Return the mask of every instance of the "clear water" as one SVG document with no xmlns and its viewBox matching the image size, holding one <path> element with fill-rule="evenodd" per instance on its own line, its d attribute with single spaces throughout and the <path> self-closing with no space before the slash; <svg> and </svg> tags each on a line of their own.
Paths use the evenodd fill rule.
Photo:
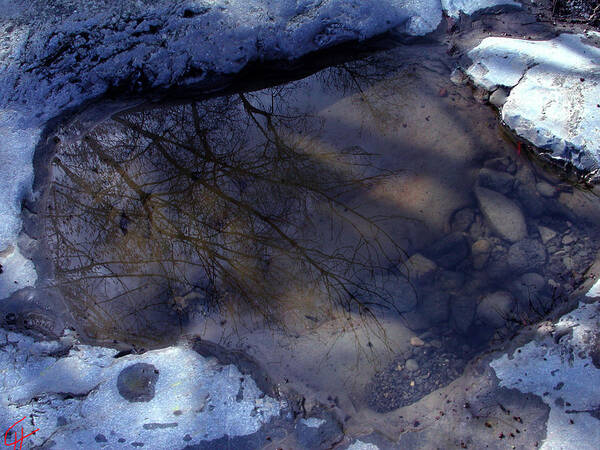
<svg viewBox="0 0 600 450">
<path fill-rule="evenodd" d="M 591 192 L 576 188 L 533 164 L 523 150 L 503 134 L 493 110 L 474 101 L 470 87 L 450 83 L 450 62 L 442 47 L 420 45 L 383 52 L 318 72 L 304 79 L 257 91 L 180 104 L 154 105 L 118 114 L 88 131 L 83 138 L 66 140 L 57 147 L 50 180 L 39 200 L 44 222 L 44 239 L 54 271 L 49 281 L 64 298 L 78 331 L 89 341 L 150 347 L 170 344 L 183 336 L 196 336 L 225 350 L 241 350 L 260 365 L 264 374 L 281 393 L 293 392 L 344 412 L 349 431 L 369 424 L 384 430 L 398 420 L 397 408 L 407 407 L 459 377 L 470 358 L 484 350 L 492 339 L 503 339 L 561 305 L 582 280 L 597 251 L 598 202 Z M 481 196 L 492 191 L 513 207 L 482 206 Z"/>
</svg>

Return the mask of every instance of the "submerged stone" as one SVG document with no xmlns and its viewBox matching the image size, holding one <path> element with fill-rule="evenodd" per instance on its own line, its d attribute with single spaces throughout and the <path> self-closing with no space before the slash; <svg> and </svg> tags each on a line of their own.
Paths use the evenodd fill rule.
<svg viewBox="0 0 600 450">
<path fill-rule="evenodd" d="M 477 311 L 477 315 L 480 320 L 486 324 L 496 328 L 502 327 L 510 317 L 515 302 L 512 296 L 507 291 L 497 291 L 484 297 L 478 306 Z"/>
<path fill-rule="evenodd" d="M 427 254 L 434 259 L 435 259 L 440 266 L 449 269 L 453 268 L 467 258 L 470 252 L 470 247 L 467 239 L 464 233 L 457 232 L 447 235 L 435 243 L 428 249 Z"/>
<path fill-rule="evenodd" d="M 547 284 L 543 276 L 534 272 L 523 274 L 518 280 L 511 284 L 511 292 L 515 295 L 519 309 L 519 311 L 532 311 L 539 314 L 545 313 L 549 307 L 551 302 L 550 296 L 546 295 L 545 289 Z"/>
<path fill-rule="evenodd" d="M 449 303 L 450 295 L 447 291 L 443 291 L 434 289 L 427 289 L 422 296 L 420 303 L 417 310 L 422 316 L 432 324 L 439 324 L 447 321 L 449 316 Z"/>
<path fill-rule="evenodd" d="M 537 269 L 541 267 L 545 264 L 547 257 L 546 251 L 543 245 L 539 241 L 530 239 L 526 239 L 514 244 L 509 248 L 508 257 L 508 263 L 511 268 L 516 271 L 529 271 Z"/>
<path fill-rule="evenodd" d="M 489 241 L 485 239 L 480 239 L 473 243 L 471 251 L 473 256 L 473 267 L 477 270 L 481 270 L 485 266 L 488 260 L 491 250 L 491 245 Z"/>
<path fill-rule="evenodd" d="M 555 237 L 556 237 L 557 233 L 553 230 L 547 227 L 540 225 L 539 224 L 538 229 L 543 244 L 546 244 Z"/>
<path fill-rule="evenodd" d="M 487 168 L 484 168 L 479 171 L 478 178 L 478 184 L 482 187 L 490 189 L 507 195 L 512 189 L 514 181 L 514 177 L 507 173 Z"/>
<path fill-rule="evenodd" d="M 504 88 L 501 87 L 497 89 L 490 95 L 489 101 L 490 103 L 498 108 L 502 107 L 506 101 L 509 94 L 509 92 Z"/>
<path fill-rule="evenodd" d="M 501 194 L 492 190 L 480 187 L 475 187 L 475 194 L 483 214 L 492 229 L 503 238 L 512 242 L 519 241 L 527 236 L 527 229 L 524 216 L 517 204 Z"/>
<path fill-rule="evenodd" d="M 539 182 L 535 185 L 537 190 L 542 196 L 550 198 L 557 196 L 557 190 L 550 184 L 546 182 Z"/>
<path fill-rule="evenodd" d="M 409 279 L 418 281 L 421 280 L 426 279 L 432 275 L 437 268 L 437 264 L 424 256 L 418 253 L 416 253 L 407 260 L 406 265 L 403 269 Z"/>
<path fill-rule="evenodd" d="M 452 297 L 450 305 L 451 324 L 456 331 L 462 334 L 467 334 L 474 320 L 477 304 L 474 298 L 465 296 Z"/>
</svg>

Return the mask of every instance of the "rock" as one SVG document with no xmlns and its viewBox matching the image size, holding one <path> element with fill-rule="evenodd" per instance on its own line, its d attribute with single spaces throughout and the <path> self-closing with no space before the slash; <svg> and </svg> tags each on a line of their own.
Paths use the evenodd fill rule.
<svg viewBox="0 0 600 450">
<path fill-rule="evenodd" d="M 479 87 L 478 87 L 474 90 L 473 94 L 474 98 L 477 102 L 481 104 L 485 104 L 488 103 L 489 99 L 489 91 L 483 88 Z"/>
<path fill-rule="evenodd" d="M 406 265 L 402 270 L 409 279 L 418 281 L 426 279 L 432 276 L 436 269 L 437 269 L 437 265 L 432 261 L 419 253 L 414 254 L 407 260 Z"/>
<path fill-rule="evenodd" d="M 410 283 L 409 281 L 400 275 L 394 275 L 384 276 L 383 282 L 384 296 L 388 296 L 389 295 L 397 311 L 401 313 L 413 310 L 417 304 L 417 298 L 414 287 Z"/>
<path fill-rule="evenodd" d="M 421 296 L 421 300 L 417 310 L 432 326 L 447 321 L 449 316 L 449 304 L 450 294 L 446 291 L 430 288 L 425 290 Z"/>
<path fill-rule="evenodd" d="M 485 265 L 488 261 L 491 250 L 491 245 L 489 241 L 484 239 L 480 239 L 473 243 L 471 250 L 472 254 L 473 266 L 476 270 L 481 270 Z"/>
<path fill-rule="evenodd" d="M 478 174 L 478 185 L 504 194 L 508 194 L 512 190 L 514 182 L 514 177 L 507 173 L 487 168 L 481 168 Z"/>
<path fill-rule="evenodd" d="M 426 254 L 437 261 L 440 266 L 449 269 L 455 267 L 467 258 L 470 252 L 470 247 L 467 239 L 464 233 L 456 232 L 445 236 L 428 248 Z"/>
<path fill-rule="evenodd" d="M 565 256 L 562 258 L 562 262 L 565 268 L 569 271 L 573 270 L 574 268 L 574 263 L 573 259 L 569 256 Z"/>
<path fill-rule="evenodd" d="M 539 231 L 542 242 L 544 245 L 554 238 L 557 234 L 554 230 L 551 229 L 541 225 L 538 225 L 538 231 Z"/>
<path fill-rule="evenodd" d="M 505 88 L 501 87 L 500 87 L 494 91 L 490 96 L 489 101 L 490 103 L 498 108 L 502 107 L 506 101 L 509 93 Z"/>
<path fill-rule="evenodd" d="M 477 307 L 477 315 L 480 320 L 486 324 L 493 327 L 498 328 L 502 327 L 510 317 L 515 301 L 511 295 L 511 294 L 505 291 L 499 291 L 486 295 Z"/>
<path fill-rule="evenodd" d="M 467 334 L 469 329 L 473 322 L 477 306 L 476 302 L 474 301 L 472 297 L 462 296 L 452 297 L 450 304 L 450 310 L 451 324 L 456 331 L 463 334 Z"/>
<path fill-rule="evenodd" d="M 563 235 L 562 241 L 561 241 L 563 245 L 569 245 L 577 241 L 577 236 L 576 236 L 572 234 L 568 234 L 564 236 Z"/>
<path fill-rule="evenodd" d="M 155 385 L 160 374 L 154 365 L 145 363 L 137 363 L 123 369 L 119 374 L 117 381 L 117 387 L 121 396 L 130 402 L 148 402 L 154 398 L 155 392 Z"/>
<path fill-rule="evenodd" d="M 369 302 L 375 305 L 385 304 L 386 308 L 392 305 L 398 313 L 403 313 L 411 311 L 417 306 L 417 297 L 415 289 L 411 283 L 402 272 L 406 272 L 406 268 L 400 267 L 399 270 L 387 271 L 381 271 L 377 273 L 371 278 L 364 280 L 363 283 L 367 286 L 366 290 L 360 291 L 356 294 L 362 301 Z"/>
<path fill-rule="evenodd" d="M 505 194 L 509 193 L 512 189 L 515 181 L 515 177 L 507 172 L 508 166 L 506 168 L 494 169 L 487 167 L 480 169 L 478 173 L 478 182 L 479 186 L 493 190 Z"/>
<path fill-rule="evenodd" d="M 428 318 L 424 316 L 416 310 L 401 314 L 405 322 L 407 327 L 411 330 L 415 332 L 420 332 L 426 330 L 432 326 Z"/>
<path fill-rule="evenodd" d="M 511 274 L 511 269 L 508 263 L 507 258 L 508 250 L 501 246 L 495 246 L 492 250 L 486 266 L 486 273 L 490 278 L 499 282 L 504 283 L 507 276 Z"/>
<path fill-rule="evenodd" d="M 455 212 L 452 217 L 450 221 L 450 227 L 452 232 L 466 232 L 469 228 L 473 222 L 475 217 L 475 211 L 471 208 L 465 208 Z"/>
<path fill-rule="evenodd" d="M 512 242 L 516 242 L 524 239 L 527 235 L 527 229 L 524 216 L 519 207 L 512 201 L 500 193 L 481 187 L 475 187 L 475 193 L 484 217 L 494 231 L 503 238 Z"/>
<path fill-rule="evenodd" d="M 469 229 L 469 235 L 473 241 L 475 241 L 481 238 L 486 236 L 488 233 L 488 229 L 485 224 L 483 217 L 479 214 L 477 214 L 474 220 Z"/>
<path fill-rule="evenodd" d="M 546 182 L 541 181 L 543 182 L 538 182 L 536 185 L 536 189 L 538 193 L 545 197 L 549 198 L 553 198 L 557 195 L 557 191 L 556 190 L 553 186 Z"/>
<path fill-rule="evenodd" d="M 460 289 L 463 285 L 465 281 L 465 276 L 464 272 L 458 272 L 454 271 L 444 270 L 439 275 L 437 281 L 437 286 L 446 291 L 452 291 Z"/>
<path fill-rule="evenodd" d="M 456 85 L 464 85 L 468 83 L 469 79 L 469 77 L 465 74 L 463 70 L 459 68 L 457 68 L 452 71 L 450 78 L 452 82 Z"/>
<path fill-rule="evenodd" d="M 509 248 L 508 255 L 508 264 L 513 271 L 528 272 L 542 267 L 546 262 L 547 256 L 545 248 L 539 241 L 530 239 L 525 239 L 514 244 Z"/>
<path fill-rule="evenodd" d="M 598 114 L 597 101 L 600 95 L 600 50 L 583 35 L 564 33 L 550 40 L 536 42 L 525 40 L 494 37 L 486 38 L 475 48 L 468 53 L 473 63 L 467 72 L 476 85 L 489 89 L 499 86 L 512 86 L 508 99 L 502 108 L 502 120 L 518 135 L 549 153 L 548 157 L 570 163 L 579 169 L 588 171 L 596 169 L 600 163 L 600 129 L 597 125 Z"/>
<path fill-rule="evenodd" d="M 405 364 L 405 369 L 409 371 L 415 371 L 419 369 L 419 365 L 417 361 L 413 359 L 408 359 Z"/>
<path fill-rule="evenodd" d="M 527 213 L 531 217 L 538 217 L 545 213 L 545 207 L 546 203 L 543 197 L 540 196 L 534 186 L 529 184 L 519 184 L 516 189 L 516 197 L 523 206 Z"/>
<path fill-rule="evenodd" d="M 506 156 L 504 157 L 498 157 L 490 159 L 485 161 L 483 165 L 486 168 L 502 172 L 507 172 L 514 176 L 516 170 L 516 166 L 513 160 Z"/>
<path fill-rule="evenodd" d="M 538 273 L 532 272 L 523 275 L 517 280 L 511 284 L 511 291 L 515 297 L 520 311 L 525 311 L 532 310 L 539 313 L 545 312 L 550 305 L 551 300 L 550 296 L 546 295 L 545 289 L 547 285 L 545 278 Z"/>
<path fill-rule="evenodd" d="M 443 343 L 439 340 L 438 339 L 434 339 L 429 342 L 431 346 L 435 348 L 440 349 L 443 347 Z"/>
<path fill-rule="evenodd" d="M 425 345 L 425 342 L 418 337 L 414 336 L 410 338 L 410 344 L 415 347 L 420 347 Z"/>
</svg>

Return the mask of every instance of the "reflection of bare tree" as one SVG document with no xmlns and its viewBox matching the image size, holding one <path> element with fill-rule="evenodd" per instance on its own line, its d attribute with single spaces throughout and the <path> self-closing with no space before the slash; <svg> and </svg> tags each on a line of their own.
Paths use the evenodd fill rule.
<svg viewBox="0 0 600 450">
<path fill-rule="evenodd" d="M 385 218 L 364 216 L 354 201 L 369 184 L 390 173 L 374 170 L 369 156 L 358 149 L 335 152 L 321 147 L 314 132 L 319 130 L 319 121 L 285 106 L 280 88 L 265 93 L 241 94 L 200 103 L 120 114 L 94 130 L 78 143 L 63 147 L 55 159 L 55 181 L 46 197 L 49 214 L 46 240 L 53 251 L 56 276 L 71 305 L 74 315 L 83 320 L 88 334 L 98 337 L 121 336 L 127 338 L 165 334 L 159 324 L 172 323 L 173 309 L 185 310 L 186 302 L 202 302 L 206 305 L 229 309 L 241 301 L 270 320 L 277 302 L 291 285 L 313 285 L 324 291 L 334 305 L 367 313 L 372 302 L 393 306 L 393 297 L 367 281 L 373 272 L 386 270 L 402 253 L 379 223 Z"/>
</svg>

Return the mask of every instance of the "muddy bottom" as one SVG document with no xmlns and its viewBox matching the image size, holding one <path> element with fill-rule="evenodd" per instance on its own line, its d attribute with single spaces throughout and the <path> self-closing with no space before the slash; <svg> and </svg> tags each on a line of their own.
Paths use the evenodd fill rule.
<svg viewBox="0 0 600 450">
<path fill-rule="evenodd" d="M 337 410 L 349 434 L 369 427 L 394 429 L 402 410 L 455 380 L 473 356 L 561 306 L 581 282 L 597 251 L 599 208 L 594 194 L 559 180 L 530 161 L 525 147 L 505 136 L 492 109 L 475 101 L 471 87 L 450 82 L 452 63 L 443 46 L 421 44 L 381 52 L 363 59 L 323 70 L 301 80 L 270 88 L 184 104 L 155 105 L 120 113 L 90 129 L 77 121 L 60 131 L 50 176 L 27 226 L 37 231 L 45 248 L 37 263 L 47 274 L 40 287 L 63 297 L 69 313 L 67 319 L 87 341 L 146 348 L 168 345 L 183 337 L 198 337 L 234 360 L 236 352 L 260 367 L 254 370 L 281 394 L 299 393 L 304 411 L 319 403 Z"/>
</svg>

